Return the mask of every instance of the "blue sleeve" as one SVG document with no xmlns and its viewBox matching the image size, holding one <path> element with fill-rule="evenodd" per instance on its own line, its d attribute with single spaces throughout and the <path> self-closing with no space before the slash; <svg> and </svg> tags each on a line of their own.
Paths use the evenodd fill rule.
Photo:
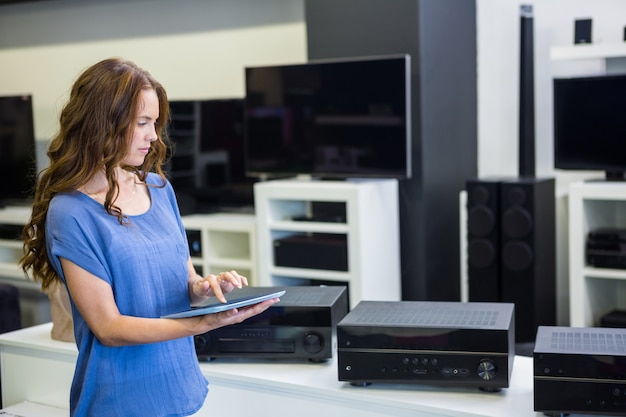
<svg viewBox="0 0 626 417">
<path fill-rule="evenodd" d="M 46 220 L 46 235 L 48 255 L 55 271 L 65 280 L 59 258 L 65 258 L 91 273 L 110 283 L 109 274 L 106 267 L 105 255 L 101 249 L 99 237 L 90 226 L 91 222 L 84 208 L 84 204 L 77 204 L 76 199 L 82 197 L 78 195 L 58 195 L 51 201 Z"/>
</svg>

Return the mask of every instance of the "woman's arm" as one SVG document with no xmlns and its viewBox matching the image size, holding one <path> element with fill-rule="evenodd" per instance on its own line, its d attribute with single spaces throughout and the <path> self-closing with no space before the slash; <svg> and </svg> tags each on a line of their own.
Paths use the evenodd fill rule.
<svg viewBox="0 0 626 417">
<path fill-rule="evenodd" d="M 61 258 L 61 263 L 71 297 L 81 315 L 100 342 L 108 346 L 119 346 L 152 343 L 201 334 L 214 329 L 228 325 L 242 322 L 246 319 L 264 311 L 277 301 L 276 299 L 267 301 L 243 308 L 229 310 L 218 313 L 188 318 L 178 319 L 145 318 L 121 315 L 117 306 L 110 285 L 106 282 L 65 258 Z M 191 287 L 200 287 L 206 291 L 205 282 L 198 282 Z M 236 277 L 231 276 L 225 285 L 233 285 L 233 281 L 237 282 Z M 213 280 L 217 283 L 219 288 L 218 277 L 213 276 Z"/>
</svg>

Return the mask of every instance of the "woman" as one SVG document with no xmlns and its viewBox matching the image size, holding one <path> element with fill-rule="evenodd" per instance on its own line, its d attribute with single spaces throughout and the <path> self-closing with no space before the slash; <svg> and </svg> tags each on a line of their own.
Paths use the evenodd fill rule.
<svg viewBox="0 0 626 417">
<path fill-rule="evenodd" d="M 185 319 L 165 319 L 160 316 L 186 309 L 212 295 L 225 302 L 224 293 L 247 284 L 247 279 L 233 271 L 202 277 L 197 275 L 191 262 L 184 230 L 173 191 L 161 168 L 166 155 L 165 130 L 169 115 L 167 96 L 163 87 L 148 73 L 130 62 L 119 59 L 106 59 L 88 68 L 75 82 L 60 118 L 60 130 L 52 140 L 48 152 L 50 163 L 38 178 L 31 218 L 23 233 L 25 253 L 20 266 L 41 282 L 43 291 L 60 281 L 66 286 L 70 296 L 75 338 L 79 353 L 70 396 L 71 416 L 183 416 L 192 414 L 201 408 L 208 391 L 207 382 L 200 371 L 193 344 L 193 336 L 223 326 L 240 322 L 267 309 L 276 299 L 245 308 Z"/>
</svg>

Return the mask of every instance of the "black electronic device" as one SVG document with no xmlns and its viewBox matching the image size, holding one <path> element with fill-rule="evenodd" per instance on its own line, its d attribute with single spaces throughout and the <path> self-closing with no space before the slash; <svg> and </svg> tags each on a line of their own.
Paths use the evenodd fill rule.
<svg viewBox="0 0 626 417">
<path fill-rule="evenodd" d="M 248 175 L 255 177 L 308 175 L 329 178 L 368 177 L 405 179 L 411 176 L 410 59 L 407 55 L 387 55 L 374 57 L 312 61 L 300 64 L 245 68 L 245 113 L 246 167 Z"/>
<path fill-rule="evenodd" d="M 13 240 L 18 240 L 18 241 L 22 239 L 22 231 L 23 227 L 22 225 L 4 224 L 0 224 L 0 239 Z"/>
<path fill-rule="evenodd" d="M 466 181 L 467 203 L 467 259 L 468 291 L 469 301 L 478 302 L 501 302 L 501 266 L 500 223 L 501 219 L 500 208 L 500 192 L 501 178 L 474 178 Z"/>
<path fill-rule="evenodd" d="M 475 387 L 488 391 L 496 391 L 509 386 L 515 352 L 514 328 L 515 324 L 514 305 L 507 303 L 476 303 L 409 301 L 388 302 L 384 301 L 361 301 L 337 326 L 338 377 L 340 381 L 348 381 L 354 385 L 365 385 L 371 383 L 409 383 L 454 386 Z"/>
<path fill-rule="evenodd" d="M 273 305 L 264 312 L 248 319 L 242 323 L 219 328 L 195 337 L 195 349 L 199 359 L 213 359 L 221 357 L 308 360 L 314 362 L 320 362 L 332 358 L 336 346 L 335 335 L 336 325 L 348 312 L 347 289 L 341 286 L 290 286 L 288 287 L 268 287 L 268 289 L 287 290 L 279 302 Z"/>
<path fill-rule="evenodd" d="M 626 310 L 615 309 L 604 315 L 600 319 L 600 327 L 619 328 L 626 328 Z"/>
<path fill-rule="evenodd" d="M 4 205 L 29 205 L 33 194 L 36 175 L 36 157 L 32 98 L 30 95 L 0 97 L 0 175 L 3 179 L 0 183 L 0 207 Z"/>
<path fill-rule="evenodd" d="M 520 10 L 519 163 L 519 176 L 515 178 L 479 178 L 466 180 L 468 220 L 467 247 L 469 301 L 514 303 L 516 319 L 515 340 L 519 342 L 533 342 L 538 325 L 554 325 L 556 318 L 556 265 L 555 178 L 536 178 L 535 173 L 534 63 L 533 9 L 531 5 L 521 5 Z"/>
<path fill-rule="evenodd" d="M 518 154 L 519 158 L 518 170 L 521 177 L 533 177 L 535 173 L 535 110 L 534 87 L 534 28 L 533 5 L 523 4 L 520 7 L 520 46 L 519 113 L 519 141 L 518 146 L 519 150 Z"/>
<path fill-rule="evenodd" d="M 193 257 L 202 257 L 202 235 L 201 231 L 197 230 L 192 230 L 186 229 L 185 231 L 186 233 L 190 255 Z"/>
<path fill-rule="evenodd" d="M 592 18 L 586 18 L 584 19 L 576 19 L 574 25 L 574 44 L 588 44 L 592 43 Z"/>
<path fill-rule="evenodd" d="M 556 258 L 555 180 L 550 178 L 521 177 L 517 178 L 482 178 L 466 180 L 467 200 L 467 249 L 468 299 L 472 302 L 506 302 L 515 304 L 517 343 L 534 341 L 538 325 L 556 325 Z"/>
<path fill-rule="evenodd" d="M 607 179 L 623 180 L 626 169 L 626 161 L 622 156 L 626 151 L 626 120 L 623 116 L 626 109 L 626 75 L 614 75 L 565 78 L 557 78 L 553 80 L 554 102 L 554 165 L 556 169 L 605 171 Z"/>
<path fill-rule="evenodd" d="M 601 268 L 626 269 L 626 229 L 601 228 L 589 231 L 586 241 L 585 250 L 586 261 L 588 265 Z"/>
<path fill-rule="evenodd" d="M 501 229 L 501 285 L 502 297 L 500 301 L 514 303 L 516 318 L 516 342 L 533 342 L 538 325 L 556 325 L 556 229 L 555 178 L 520 178 L 502 182 L 500 191 Z"/>
<path fill-rule="evenodd" d="M 274 240 L 273 244 L 274 248 L 274 263 L 276 266 L 300 268 L 329 270 L 348 271 L 348 259 L 347 236 L 343 234 L 316 233 L 310 234 L 298 234 Z"/>
<path fill-rule="evenodd" d="M 547 415 L 592 414 L 619 416 L 626 416 L 626 329 L 606 328 L 580 328 L 549 326 L 541 326 L 538 330 L 533 354 L 534 394 L 534 409 Z"/>
</svg>

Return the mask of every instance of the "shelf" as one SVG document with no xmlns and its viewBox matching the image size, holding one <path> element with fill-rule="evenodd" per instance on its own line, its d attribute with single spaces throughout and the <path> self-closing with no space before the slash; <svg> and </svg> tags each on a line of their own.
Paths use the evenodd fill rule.
<svg viewBox="0 0 626 417">
<path fill-rule="evenodd" d="M 607 279 L 622 280 L 626 280 L 626 270 L 618 269 L 603 268 L 591 267 L 588 266 L 583 269 L 583 275 L 589 278 Z"/>
<path fill-rule="evenodd" d="M 353 278 L 349 272 L 319 269 L 294 268 L 274 266 L 270 268 L 271 275 L 276 276 L 293 277 L 297 277 L 305 279 L 335 281 L 348 283 Z"/>
<path fill-rule="evenodd" d="M 235 270 L 242 275 L 246 276 L 251 285 L 256 284 L 257 267 L 256 262 L 256 221 L 254 215 L 237 213 L 218 213 L 216 214 L 198 214 L 183 216 L 182 220 L 185 228 L 188 232 L 199 232 L 190 238 L 190 244 L 193 248 L 193 254 L 192 261 L 198 273 L 204 276 L 230 270 Z"/>
<path fill-rule="evenodd" d="M 349 229 L 347 224 L 343 223 L 326 223 L 320 222 L 298 221 L 270 221 L 268 225 L 271 229 L 278 230 L 300 232 L 327 233 L 347 233 Z"/>
<path fill-rule="evenodd" d="M 26 224 L 29 219 L 31 211 L 30 207 L 26 206 L 10 206 L 0 209 L 0 224 L 17 225 L 21 226 Z"/>
<path fill-rule="evenodd" d="M 11 206 L 0 209 L 0 228 L 4 232 L 0 238 L 0 277 L 4 282 L 8 282 L 21 288 L 39 288 L 38 284 L 33 281 L 27 280 L 18 264 L 19 260 L 23 254 L 23 246 L 20 235 L 22 226 L 27 222 L 30 215 L 30 207 L 16 206 Z"/>
<path fill-rule="evenodd" d="M 557 61 L 562 60 L 600 59 L 604 59 L 621 58 L 626 57 L 626 42 L 622 43 L 601 44 L 580 44 L 564 46 L 552 47 L 550 51 L 550 58 Z"/>
</svg>

